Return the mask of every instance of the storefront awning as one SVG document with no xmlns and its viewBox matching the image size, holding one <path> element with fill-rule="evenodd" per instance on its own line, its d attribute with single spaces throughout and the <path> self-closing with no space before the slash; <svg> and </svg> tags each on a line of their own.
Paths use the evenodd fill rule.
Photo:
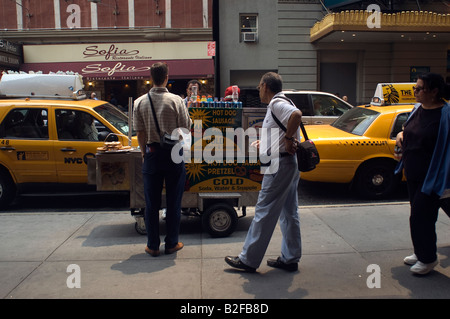
<svg viewBox="0 0 450 319">
<path fill-rule="evenodd" d="M 24 45 L 24 64 L 19 68 L 23 71 L 41 71 L 45 73 L 63 71 L 69 71 L 76 72 L 89 80 L 125 80 L 146 79 L 150 78 L 150 66 L 156 62 L 166 62 L 169 66 L 169 78 L 174 79 L 185 79 L 214 77 L 214 61 L 208 50 L 209 42 L 167 42 L 162 43 L 152 42 L 132 43 L 92 43 L 37 45 Z"/>
<path fill-rule="evenodd" d="M 337 43 L 341 42 L 352 43 L 370 42 L 375 43 L 380 42 L 384 43 L 417 41 L 422 42 L 426 41 L 433 42 L 450 42 L 450 14 L 440 14 L 424 11 L 409 11 L 390 14 L 384 13 L 369 12 L 364 10 L 355 11 L 354 10 L 327 14 L 323 19 L 315 24 L 310 30 L 310 42 L 315 44 L 322 43 Z"/>
<path fill-rule="evenodd" d="M 169 79 L 180 79 L 203 78 L 213 77 L 214 73 L 214 63 L 212 59 L 186 59 L 188 60 L 156 61 L 122 61 L 124 62 L 114 61 L 90 62 L 91 63 L 81 62 L 55 63 L 26 63 L 21 66 L 21 70 L 27 72 L 31 71 L 35 72 L 40 71 L 44 73 L 63 71 L 63 72 L 70 71 L 78 73 L 88 80 L 125 80 L 148 79 L 150 76 L 150 69 L 152 64 L 156 62 L 166 62 L 169 67 Z"/>
</svg>

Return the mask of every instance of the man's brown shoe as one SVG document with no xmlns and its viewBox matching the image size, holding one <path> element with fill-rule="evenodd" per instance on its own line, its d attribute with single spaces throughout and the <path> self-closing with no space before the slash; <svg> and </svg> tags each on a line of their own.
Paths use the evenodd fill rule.
<svg viewBox="0 0 450 319">
<path fill-rule="evenodd" d="M 172 248 L 166 248 L 165 250 L 165 254 L 171 254 L 176 252 L 180 250 L 184 247 L 184 244 L 182 242 L 178 242 L 176 246 Z"/>
<path fill-rule="evenodd" d="M 156 257 L 160 255 L 160 250 L 153 250 L 149 248 L 148 247 L 147 245 L 145 248 L 145 252 L 150 255 L 154 257 Z"/>
</svg>

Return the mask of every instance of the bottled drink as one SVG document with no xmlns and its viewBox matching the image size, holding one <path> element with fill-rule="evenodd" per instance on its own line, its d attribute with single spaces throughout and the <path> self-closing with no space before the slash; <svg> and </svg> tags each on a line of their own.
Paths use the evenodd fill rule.
<svg viewBox="0 0 450 319">
<path fill-rule="evenodd" d="M 197 102 L 198 88 L 197 86 L 192 86 L 192 91 L 191 100 L 193 103 Z"/>
<path fill-rule="evenodd" d="M 232 99 L 234 103 L 238 102 L 239 95 L 238 90 L 238 86 L 234 85 L 232 87 Z"/>
</svg>

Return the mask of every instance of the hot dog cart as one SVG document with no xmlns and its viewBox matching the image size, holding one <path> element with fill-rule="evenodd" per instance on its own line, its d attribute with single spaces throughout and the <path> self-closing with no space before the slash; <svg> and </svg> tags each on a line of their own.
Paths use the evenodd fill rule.
<svg viewBox="0 0 450 319">
<path fill-rule="evenodd" d="M 194 160 L 196 143 L 202 143 L 201 150 L 211 146 L 215 143 L 224 143 L 227 128 L 239 129 L 260 128 L 266 113 L 266 108 L 251 108 L 231 107 L 235 104 L 227 104 L 226 107 L 196 107 L 189 108 L 189 114 L 194 123 L 191 133 L 193 144 L 184 148 L 185 152 L 191 151 L 192 157 L 190 163 L 186 160 L 186 181 L 184 194 L 182 200 L 182 207 L 185 212 L 201 217 L 203 229 L 214 237 L 226 237 L 235 231 L 239 217 L 246 216 L 246 206 L 255 206 L 261 186 L 262 178 L 259 161 L 252 158 L 237 159 L 233 161 L 225 160 L 221 163 L 216 161 Z M 137 233 L 146 234 L 144 219 L 145 201 L 142 172 L 142 157 L 139 149 L 119 148 L 113 149 L 106 148 L 98 152 L 95 158 L 88 162 L 88 174 L 89 184 L 95 184 L 98 191 L 130 191 L 130 206 L 131 214 L 136 220 L 135 226 Z M 203 132 L 213 127 L 217 134 L 211 139 L 204 138 L 195 140 L 195 130 Z M 163 190 L 161 210 L 165 208 L 165 195 Z M 231 140 L 235 145 L 235 149 L 243 145 Z M 248 151 L 248 139 L 245 146 Z M 238 217 L 236 207 L 240 213 Z"/>
</svg>

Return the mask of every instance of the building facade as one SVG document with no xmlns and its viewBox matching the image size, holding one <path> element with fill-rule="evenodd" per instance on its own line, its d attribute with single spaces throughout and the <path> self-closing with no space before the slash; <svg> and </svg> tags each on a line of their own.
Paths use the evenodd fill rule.
<svg viewBox="0 0 450 319">
<path fill-rule="evenodd" d="M 126 106 L 130 97 L 136 98 L 150 89 L 150 65 L 161 60 L 169 65 L 170 75 L 169 89 L 173 92 L 181 95 L 186 93 L 186 83 L 192 79 L 198 79 L 205 83 L 205 91 L 213 90 L 214 68 L 214 46 L 212 42 L 212 0 L 20 0 L 0 0 L 0 39 L 23 46 L 23 61 L 17 69 L 24 71 L 43 72 L 73 71 L 81 74 L 85 80 L 85 89 L 89 92 L 96 92 L 101 99 L 110 100 L 113 94 L 120 105 Z M 2 64 L 2 70 L 12 69 L 7 65 Z"/>
<path fill-rule="evenodd" d="M 220 63 L 220 71 L 215 74 L 220 77 L 219 84 L 222 90 L 231 84 L 236 84 L 245 89 L 250 89 L 258 85 L 260 76 L 267 71 L 277 71 L 283 76 L 285 89 L 318 90 L 348 96 L 351 103 L 355 105 L 369 103 L 378 82 L 406 82 L 415 81 L 417 74 L 428 71 L 438 73 L 448 79 L 450 75 L 449 55 L 450 47 L 450 8 L 442 1 L 388 1 L 385 6 L 383 1 L 345 1 L 346 5 L 341 5 L 342 1 L 296 0 L 217 0 L 219 4 L 219 32 L 215 32 L 215 39 L 219 44 L 217 59 Z"/>
</svg>

